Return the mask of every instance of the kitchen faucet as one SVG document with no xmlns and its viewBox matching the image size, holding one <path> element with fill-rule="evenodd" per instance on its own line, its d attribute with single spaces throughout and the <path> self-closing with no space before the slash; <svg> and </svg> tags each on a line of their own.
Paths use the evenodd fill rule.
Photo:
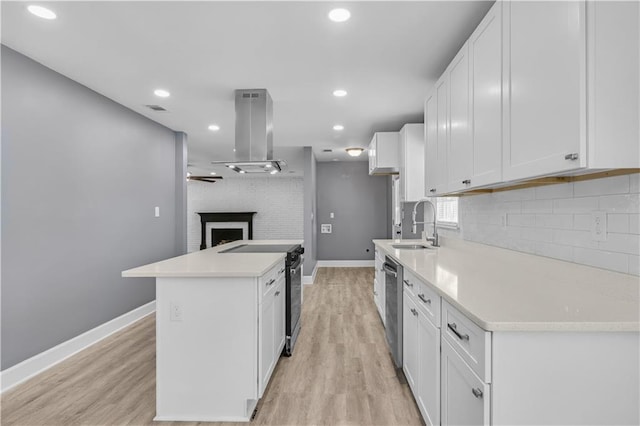
<svg viewBox="0 0 640 426">
<path fill-rule="evenodd" d="M 425 224 L 428 222 L 417 222 L 416 219 L 417 212 L 417 208 L 420 203 L 426 203 L 430 204 L 433 210 L 433 237 L 426 237 L 426 241 L 431 242 L 434 247 L 439 247 L 439 240 L 437 231 L 436 214 L 436 208 L 435 204 L 428 199 L 424 198 L 417 201 L 413 207 L 412 216 L 412 233 L 417 233 L 417 224 Z"/>
</svg>

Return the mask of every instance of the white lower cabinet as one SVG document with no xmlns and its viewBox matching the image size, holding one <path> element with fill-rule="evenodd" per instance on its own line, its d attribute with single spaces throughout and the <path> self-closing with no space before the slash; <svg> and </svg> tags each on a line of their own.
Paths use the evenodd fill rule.
<svg viewBox="0 0 640 426">
<path fill-rule="evenodd" d="M 375 260 L 374 265 L 375 265 L 374 288 L 374 302 L 384 325 L 385 322 L 385 284 L 385 275 L 383 267 L 384 261 L 384 255 L 380 251 L 376 249 L 375 254 Z"/>
<path fill-rule="evenodd" d="M 411 274 L 407 272 L 403 294 L 403 370 L 425 423 L 429 426 L 440 424 L 440 330 L 438 326 L 439 318 L 436 323 L 432 322 L 431 312 L 426 307 L 433 308 L 439 312 L 440 296 L 430 296 L 426 299 L 424 290 L 425 284 L 418 280 Z M 422 300 L 428 300 L 428 305 Z"/>
<path fill-rule="evenodd" d="M 267 385 L 284 346 L 285 340 L 285 280 L 283 275 L 279 280 L 275 281 L 271 284 L 272 288 L 263 296 L 259 320 L 260 326 L 259 365 L 260 369 L 259 374 L 259 396 L 261 397 Z"/>
<path fill-rule="evenodd" d="M 418 343 L 417 351 L 419 355 L 417 365 L 417 375 L 418 389 L 416 401 L 425 422 L 429 426 L 440 425 L 440 329 L 435 326 L 420 310 L 417 323 L 417 339 Z"/>
<path fill-rule="evenodd" d="M 442 384 L 441 388 L 442 420 L 442 425 L 490 425 L 490 400 L 491 396 L 490 385 L 483 382 L 472 370 L 447 341 L 442 339 L 442 363 L 441 376 Z"/>
</svg>

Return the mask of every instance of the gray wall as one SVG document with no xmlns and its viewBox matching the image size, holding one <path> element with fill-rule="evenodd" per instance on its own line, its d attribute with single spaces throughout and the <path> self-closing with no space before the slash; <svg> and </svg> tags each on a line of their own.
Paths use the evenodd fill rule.
<svg viewBox="0 0 640 426">
<path fill-rule="evenodd" d="M 122 270 L 176 255 L 177 230 L 176 225 L 176 173 L 184 159 L 176 157 L 176 137 L 174 132 L 3 46 L 2 51 L 2 247 L 1 342 L 2 370 L 155 299 L 154 279 L 123 279 L 120 275 Z M 160 206 L 161 217 L 154 218 L 154 206 Z"/>
<path fill-rule="evenodd" d="M 374 260 L 374 247 L 371 239 L 386 239 L 389 233 L 388 220 L 388 179 L 384 176 L 368 176 L 368 162 L 318 162 L 317 167 L 317 220 L 318 260 Z M 329 223 L 333 225 L 332 234 L 320 234 L 320 225 Z M 330 219 L 330 212 L 335 212 L 335 219 Z"/>
<path fill-rule="evenodd" d="M 304 210 L 303 215 L 304 219 L 304 232 L 305 258 L 303 268 L 305 276 L 311 276 L 316 265 L 317 261 L 317 236 L 318 230 L 316 225 L 317 207 L 317 162 L 315 156 L 311 147 L 304 147 Z"/>
</svg>

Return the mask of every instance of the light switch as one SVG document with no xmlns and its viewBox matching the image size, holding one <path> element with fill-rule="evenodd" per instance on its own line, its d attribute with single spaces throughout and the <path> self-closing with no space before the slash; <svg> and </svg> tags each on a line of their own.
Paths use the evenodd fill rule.
<svg viewBox="0 0 640 426">
<path fill-rule="evenodd" d="M 160 211 L 159 206 L 156 206 L 155 209 L 155 217 L 160 217 Z"/>
<path fill-rule="evenodd" d="M 331 219 L 335 218 L 334 212 L 331 212 L 330 214 L 330 218 L 333 218 Z"/>
</svg>

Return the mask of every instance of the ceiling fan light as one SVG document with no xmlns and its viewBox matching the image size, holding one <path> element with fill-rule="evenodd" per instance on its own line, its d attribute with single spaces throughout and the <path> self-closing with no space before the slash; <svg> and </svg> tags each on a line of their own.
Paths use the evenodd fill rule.
<svg viewBox="0 0 640 426">
<path fill-rule="evenodd" d="M 353 148 L 347 148 L 346 151 L 350 156 L 355 157 L 360 156 L 364 150 L 363 148 L 355 147 Z"/>
</svg>

